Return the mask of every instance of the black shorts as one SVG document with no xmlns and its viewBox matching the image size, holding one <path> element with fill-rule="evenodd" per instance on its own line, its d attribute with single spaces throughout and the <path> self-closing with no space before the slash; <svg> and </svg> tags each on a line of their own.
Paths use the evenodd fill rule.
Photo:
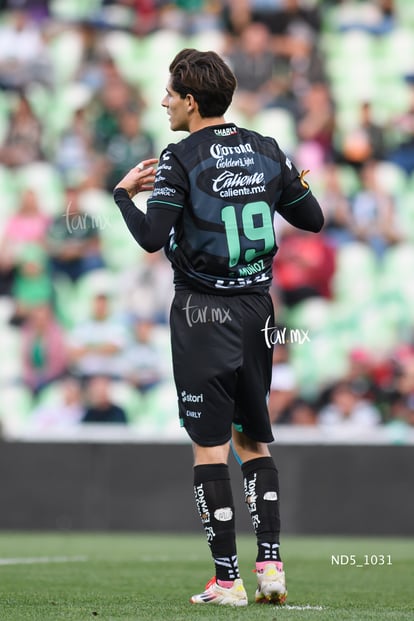
<svg viewBox="0 0 414 621">
<path fill-rule="evenodd" d="M 213 446 L 225 444 L 231 437 L 232 423 L 252 440 L 267 443 L 274 441 L 267 406 L 272 370 L 272 349 L 266 341 L 264 329 L 267 321 L 269 325 L 274 325 L 272 300 L 268 294 L 247 294 L 235 296 L 222 296 L 189 291 L 177 291 L 172 304 L 170 319 L 172 352 L 174 376 L 177 392 L 180 421 L 193 441 L 202 446 Z"/>
</svg>

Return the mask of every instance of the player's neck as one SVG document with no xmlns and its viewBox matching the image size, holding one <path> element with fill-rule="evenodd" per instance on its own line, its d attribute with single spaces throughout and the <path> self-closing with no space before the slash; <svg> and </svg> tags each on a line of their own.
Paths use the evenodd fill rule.
<svg viewBox="0 0 414 621">
<path fill-rule="evenodd" d="M 202 117 L 199 116 L 192 118 L 189 124 L 189 132 L 192 133 L 198 131 L 207 127 L 225 124 L 226 122 L 223 116 L 217 117 Z"/>
</svg>

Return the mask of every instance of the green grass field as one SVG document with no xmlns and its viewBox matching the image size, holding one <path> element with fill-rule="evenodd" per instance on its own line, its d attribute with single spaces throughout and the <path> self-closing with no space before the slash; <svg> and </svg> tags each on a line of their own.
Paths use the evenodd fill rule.
<svg viewBox="0 0 414 621">
<path fill-rule="evenodd" d="M 0 533 L 0 621 L 83 621 L 95 618 L 102 621 L 196 621 L 200 620 L 257 621 L 317 620 L 402 621 L 414 619 L 414 539 L 306 537 L 284 537 L 283 553 L 287 575 L 289 595 L 287 607 L 260 606 L 253 603 L 255 585 L 254 564 L 255 546 L 252 537 L 239 536 L 239 560 L 242 575 L 251 600 L 247 608 L 237 608 L 192 605 L 187 601 L 190 595 L 201 590 L 212 574 L 212 565 L 202 533 L 198 536 L 153 534 L 68 534 Z"/>
</svg>

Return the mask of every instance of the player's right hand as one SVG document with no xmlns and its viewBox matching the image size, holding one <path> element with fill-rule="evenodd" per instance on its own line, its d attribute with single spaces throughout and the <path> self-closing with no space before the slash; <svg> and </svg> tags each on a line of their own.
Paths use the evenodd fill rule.
<svg viewBox="0 0 414 621">
<path fill-rule="evenodd" d="M 156 170 L 154 166 L 159 160 L 156 158 L 149 158 L 151 159 L 144 160 L 130 170 L 116 186 L 115 189 L 122 188 L 126 190 L 131 199 L 137 194 L 142 191 L 152 191 L 154 185 Z"/>
</svg>

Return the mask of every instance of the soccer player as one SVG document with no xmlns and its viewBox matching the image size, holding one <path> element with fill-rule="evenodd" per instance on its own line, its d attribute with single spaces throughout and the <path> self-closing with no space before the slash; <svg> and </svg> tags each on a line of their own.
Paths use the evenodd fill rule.
<svg viewBox="0 0 414 621">
<path fill-rule="evenodd" d="M 235 534 L 234 507 L 228 464 L 230 445 L 241 467 L 244 481 L 244 495 L 257 539 L 256 569 L 258 584 L 255 598 L 257 602 L 283 604 L 287 594 L 279 544 L 280 521 L 278 472 L 268 447 L 273 438 L 267 407 L 272 365 L 272 346 L 273 306 L 269 291 L 272 275 L 272 261 L 277 249 L 273 221 L 276 210 L 292 225 L 317 233 L 323 225 L 322 212 L 307 183 L 273 139 L 226 122 L 224 118 L 236 87 L 236 80 L 230 68 L 216 53 L 184 49 L 172 60 L 166 94 L 161 103 L 168 114 L 172 130 L 190 132 L 179 144 L 169 144 L 161 154 L 157 171 L 155 159 L 145 160 L 127 173 L 114 189 L 114 198 L 132 235 L 145 250 L 152 252 L 164 247 L 174 271 L 175 294 L 170 317 L 173 367 L 178 399 L 179 417 L 193 443 L 195 500 L 215 565 L 215 574 L 203 593 L 191 596 L 191 603 L 245 606 L 249 602 L 239 573 Z M 131 199 L 138 191 L 151 190 L 146 214 L 136 208 Z"/>
</svg>

